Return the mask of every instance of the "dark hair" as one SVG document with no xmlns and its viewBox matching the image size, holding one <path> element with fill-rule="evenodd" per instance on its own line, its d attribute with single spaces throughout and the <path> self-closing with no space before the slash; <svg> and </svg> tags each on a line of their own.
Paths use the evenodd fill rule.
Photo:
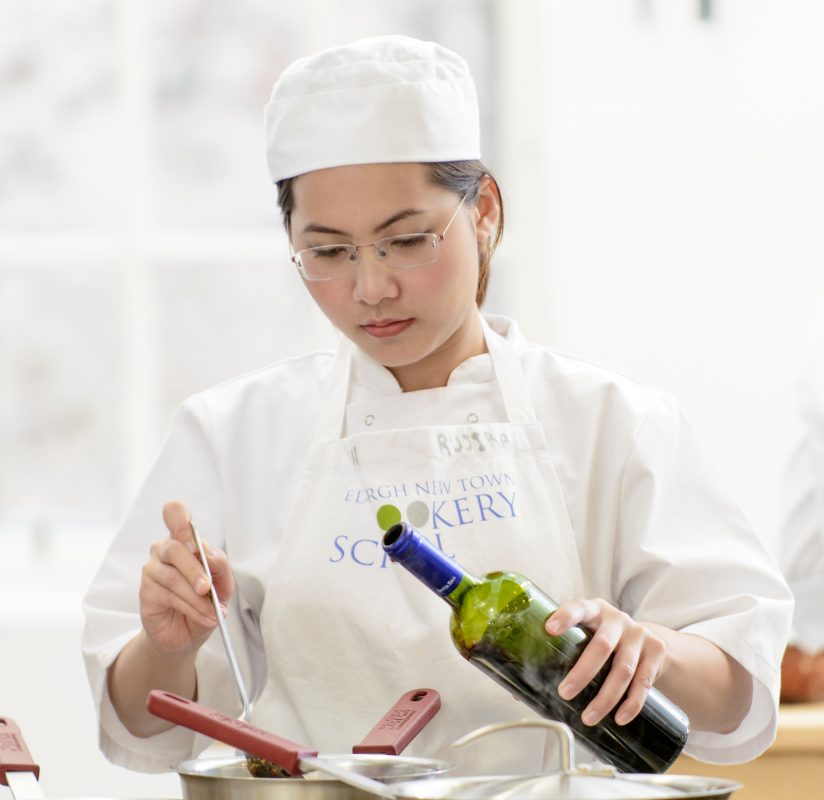
<svg viewBox="0 0 824 800">
<path fill-rule="evenodd" d="M 485 176 L 489 176 L 497 188 L 498 184 L 488 169 L 479 160 L 463 160 L 450 162 L 426 163 L 433 182 L 450 190 L 460 196 L 466 195 L 466 203 L 471 205 L 478 202 L 480 183 Z M 495 234 L 483 244 L 479 243 L 479 274 L 476 295 L 476 303 L 480 307 L 484 301 L 489 278 L 491 258 L 502 238 L 504 229 L 504 219 L 503 202 L 498 189 L 500 214 Z M 277 181 L 277 200 L 287 234 L 291 236 L 291 216 L 294 206 L 294 195 L 292 189 L 293 177 Z"/>
</svg>

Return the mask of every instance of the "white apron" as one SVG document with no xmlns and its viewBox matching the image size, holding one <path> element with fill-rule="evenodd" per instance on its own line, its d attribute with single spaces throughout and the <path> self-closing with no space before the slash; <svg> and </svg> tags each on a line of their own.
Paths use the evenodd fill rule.
<svg viewBox="0 0 824 800">
<path fill-rule="evenodd" d="M 442 426 L 434 425 L 372 432 L 341 438 L 348 392 L 352 344 L 342 342 L 330 378 L 328 398 L 268 584 L 260 622 L 268 660 L 268 679 L 252 715 L 256 725 L 326 752 L 349 752 L 402 693 L 419 686 L 437 689 L 442 695 L 442 709 L 405 752 L 458 762 L 459 772 L 538 771 L 546 758 L 544 735 L 534 730 L 510 739 L 504 733 L 459 752 L 448 747 L 456 738 L 485 723 L 535 716 L 530 710 L 458 654 L 449 636 L 450 607 L 399 565 L 390 562 L 381 549 L 382 529 L 402 517 L 476 576 L 498 569 L 524 573 L 558 602 L 581 595 L 583 584 L 576 546 L 562 493 L 515 349 L 484 322 L 484 333 L 507 416 L 506 422 Z M 376 413 L 401 397 L 409 403 L 409 394 L 375 398 Z"/>
</svg>

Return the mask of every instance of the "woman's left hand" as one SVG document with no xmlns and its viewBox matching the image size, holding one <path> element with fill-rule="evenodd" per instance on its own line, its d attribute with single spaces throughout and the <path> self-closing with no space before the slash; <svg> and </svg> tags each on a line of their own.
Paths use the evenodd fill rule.
<svg viewBox="0 0 824 800">
<path fill-rule="evenodd" d="M 564 699 L 572 699 L 593 679 L 612 655 L 613 660 L 611 669 L 600 690 L 583 711 L 581 720 L 588 725 L 594 725 L 618 706 L 614 720 L 621 725 L 628 723 L 640 712 L 649 692 L 664 667 L 666 648 L 664 641 L 628 615 L 601 599 L 575 599 L 562 604 L 546 622 L 547 633 L 557 637 L 578 624 L 586 629 L 593 637 L 558 688 L 559 695 Z M 617 706 L 626 692 L 626 699 Z"/>
</svg>

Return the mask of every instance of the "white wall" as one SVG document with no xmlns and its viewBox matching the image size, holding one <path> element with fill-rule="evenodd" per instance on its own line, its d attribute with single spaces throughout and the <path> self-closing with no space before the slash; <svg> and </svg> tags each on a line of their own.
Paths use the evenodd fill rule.
<svg viewBox="0 0 824 800">
<path fill-rule="evenodd" d="M 762 538 L 773 543 L 780 519 L 779 479 L 796 429 L 794 385 L 810 315 L 824 297 L 824 193 L 824 96 L 822 92 L 824 7 L 814 1 L 718 0 L 712 20 L 698 18 L 698 2 L 584 2 L 514 3 L 522 25 L 510 30 L 506 46 L 524 66 L 537 70 L 543 86 L 536 92 L 524 70 L 520 93 L 502 86 L 513 162 L 503 162 L 519 194 L 530 184 L 535 192 L 510 204 L 530 222 L 511 226 L 518 240 L 505 253 L 505 302 L 518 311 L 530 336 L 670 390 L 678 397 Z M 544 288 L 536 296 L 523 291 L 532 285 Z"/>
<path fill-rule="evenodd" d="M 67 536 L 53 543 L 50 557 L 44 559 L 36 552 L 30 537 L 9 535 L 4 538 L 0 571 L 0 714 L 16 721 L 35 762 L 41 766 L 40 786 L 47 797 L 66 796 L 181 797 L 179 781 L 175 774 L 147 775 L 122 769 L 109 763 L 94 745 L 97 739 L 96 723 L 79 645 L 82 622 L 80 600 L 97 567 L 106 542 L 84 530 L 81 535 Z M 0 800 L 10 800 L 11 792 L 0 785 Z"/>
</svg>

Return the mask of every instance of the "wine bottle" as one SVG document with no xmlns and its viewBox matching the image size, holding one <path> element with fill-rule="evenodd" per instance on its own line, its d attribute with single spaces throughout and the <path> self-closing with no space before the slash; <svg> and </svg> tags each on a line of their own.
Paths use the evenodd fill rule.
<svg viewBox="0 0 824 800">
<path fill-rule="evenodd" d="M 593 727 L 583 724 L 580 714 L 598 692 L 611 668 L 611 657 L 591 683 L 570 700 L 561 699 L 556 689 L 591 639 L 589 634 L 577 625 L 558 637 L 547 634 L 544 623 L 559 606 L 528 579 L 512 572 L 492 572 L 481 578 L 468 573 L 403 521 L 386 530 L 382 547 L 392 560 L 400 564 L 451 605 L 451 639 L 462 656 L 521 699 L 539 715 L 566 723 L 597 757 L 622 772 L 659 773 L 670 767 L 685 745 L 690 727 L 685 712 L 652 687 L 641 711 L 629 724 L 617 725 L 611 712 Z"/>
</svg>

